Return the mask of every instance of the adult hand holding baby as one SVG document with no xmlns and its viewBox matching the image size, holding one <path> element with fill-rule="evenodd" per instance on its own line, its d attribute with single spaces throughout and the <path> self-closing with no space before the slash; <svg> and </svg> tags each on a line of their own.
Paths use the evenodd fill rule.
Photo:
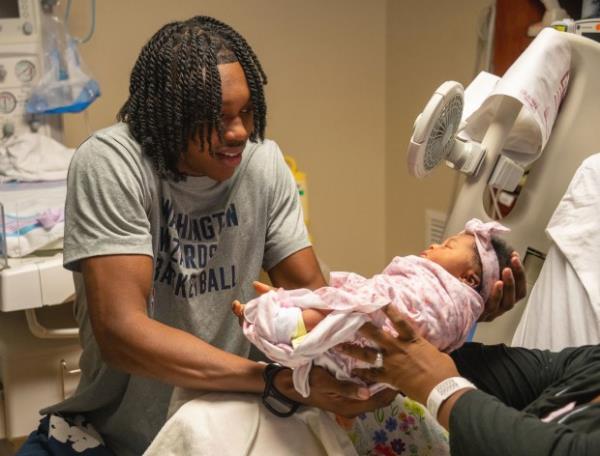
<svg viewBox="0 0 600 456">
<path fill-rule="evenodd" d="M 362 369 L 355 369 L 352 373 L 367 383 L 385 383 L 396 388 L 405 395 L 423 404 L 427 404 L 431 392 L 445 380 L 460 377 L 457 367 L 449 355 L 440 351 L 433 345 L 425 339 L 417 334 L 410 324 L 393 306 L 387 306 L 384 310 L 398 334 L 397 338 L 367 322 L 360 330 L 361 335 L 379 345 L 379 350 L 350 344 L 340 345 L 340 350 L 346 354 L 373 365 L 381 352 L 382 366 L 378 368 Z M 447 430 L 450 411 L 458 398 L 470 388 L 458 390 L 437 409 L 436 418 Z"/>
<path fill-rule="evenodd" d="M 311 371 L 310 375 L 311 395 L 307 398 L 303 398 L 294 388 L 292 380 L 292 370 L 287 368 L 282 370 L 274 379 L 274 385 L 277 391 L 293 401 L 327 410 L 345 418 L 352 418 L 360 414 L 389 404 L 397 394 L 395 390 L 387 389 L 371 396 L 367 388 L 362 387 L 352 382 L 339 381 L 325 369 L 315 366 Z M 242 324 L 244 317 L 244 305 L 237 300 L 232 303 L 232 310 Z M 252 284 L 259 295 L 275 289 L 269 285 L 257 281 Z"/>
<path fill-rule="evenodd" d="M 362 336 L 374 342 L 379 346 L 379 350 L 352 344 L 345 344 L 340 347 L 340 351 L 367 363 L 374 364 L 379 352 L 382 354 L 382 366 L 378 368 L 355 369 L 352 373 L 367 383 L 386 383 L 398 389 L 405 395 L 419 402 L 425 404 L 430 391 L 444 379 L 459 376 L 456 366 L 450 356 L 440 351 L 434 346 L 416 333 L 412 327 L 393 306 L 387 306 L 384 311 L 398 333 L 397 338 L 367 322 L 359 331 Z"/>
<path fill-rule="evenodd" d="M 485 305 L 484 310 L 478 320 L 480 322 L 488 322 L 493 320 L 514 307 L 514 304 L 526 296 L 527 288 L 525 274 L 520 258 L 517 252 L 512 252 L 510 262 L 510 268 L 505 268 L 502 272 L 502 280 L 497 281 L 494 285 L 490 296 Z"/>
</svg>

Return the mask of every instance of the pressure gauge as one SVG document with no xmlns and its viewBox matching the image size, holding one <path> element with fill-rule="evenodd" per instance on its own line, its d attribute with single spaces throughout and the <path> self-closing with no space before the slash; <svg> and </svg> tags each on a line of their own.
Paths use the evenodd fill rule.
<svg viewBox="0 0 600 456">
<path fill-rule="evenodd" d="M 12 112 L 15 108 L 17 104 L 17 100 L 13 94 L 5 91 L 6 92 L 0 92 L 0 113 L 7 114 Z"/>
<path fill-rule="evenodd" d="M 23 82 L 30 82 L 34 79 L 36 69 L 33 63 L 27 60 L 21 60 L 16 64 L 15 69 L 16 75 L 19 80 Z"/>
</svg>

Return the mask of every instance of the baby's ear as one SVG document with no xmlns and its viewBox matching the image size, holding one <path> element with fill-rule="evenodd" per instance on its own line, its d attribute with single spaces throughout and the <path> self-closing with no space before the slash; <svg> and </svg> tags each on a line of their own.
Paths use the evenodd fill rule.
<svg viewBox="0 0 600 456">
<path fill-rule="evenodd" d="M 481 280 L 480 276 L 473 269 L 469 269 L 461 276 L 461 280 L 475 290 L 480 286 Z"/>
</svg>

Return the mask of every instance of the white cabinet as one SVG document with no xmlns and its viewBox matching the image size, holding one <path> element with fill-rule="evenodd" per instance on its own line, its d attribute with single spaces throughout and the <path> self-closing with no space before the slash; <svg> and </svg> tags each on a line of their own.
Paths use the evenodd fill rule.
<svg viewBox="0 0 600 456">
<path fill-rule="evenodd" d="M 78 339 L 42 339 L 34 337 L 29 331 L 24 311 L 0 312 L 0 382 L 3 386 L 5 437 L 11 439 L 25 436 L 35 429 L 40 418 L 39 409 L 60 401 L 74 391 L 78 381 L 77 365 L 81 351 Z M 74 326 L 73 319 L 60 326 Z M 41 314 L 46 309 L 39 309 Z"/>
</svg>

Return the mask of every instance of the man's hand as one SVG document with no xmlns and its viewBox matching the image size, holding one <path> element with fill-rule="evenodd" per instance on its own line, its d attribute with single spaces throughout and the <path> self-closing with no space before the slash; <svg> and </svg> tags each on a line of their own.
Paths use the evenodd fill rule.
<svg viewBox="0 0 600 456">
<path fill-rule="evenodd" d="M 391 306 L 387 306 L 384 311 L 398 333 L 398 337 L 394 338 L 391 334 L 377 328 L 370 323 L 366 323 L 360 330 L 361 335 L 374 342 L 378 345 L 383 356 L 383 364 L 382 368 L 362 369 L 355 369 L 352 373 L 368 383 L 383 382 L 391 385 L 413 399 L 425 404 L 428 396 L 432 389 L 443 380 L 460 375 L 451 357 L 441 352 L 426 340 L 419 336 L 398 311 Z M 341 347 L 341 351 L 360 360 L 370 363 L 374 363 L 377 353 L 376 349 L 345 344 Z"/>
<path fill-rule="evenodd" d="M 512 252 L 510 263 L 510 268 L 505 268 L 502 272 L 502 280 L 495 283 L 492 289 L 491 295 L 485 305 L 484 310 L 478 321 L 483 322 L 491 321 L 514 307 L 515 303 L 526 296 L 527 288 L 525 274 L 519 256 L 517 252 Z"/>
<path fill-rule="evenodd" d="M 275 380 L 275 388 L 287 397 L 303 404 L 317 407 L 347 418 L 352 418 L 362 413 L 388 405 L 397 396 L 397 391 L 388 389 L 371 396 L 368 389 L 352 382 L 343 382 L 336 379 L 323 368 L 314 366 L 311 371 L 310 377 L 311 393 L 308 398 L 304 398 L 297 393 L 293 386 L 292 370 L 285 370 L 278 374 Z M 274 288 L 264 283 L 256 281 L 252 284 L 258 294 L 263 294 L 274 289 Z"/>
<path fill-rule="evenodd" d="M 308 398 L 303 398 L 295 391 L 292 381 L 292 371 L 287 369 L 281 372 L 275 379 L 275 386 L 282 394 L 291 399 L 306 405 L 313 406 L 329 411 L 347 418 L 353 418 L 362 413 L 374 410 L 387 405 L 395 398 L 398 392 L 390 389 L 384 390 L 370 397 L 368 389 L 355 383 L 339 381 L 323 368 L 314 366 L 311 371 L 310 377 L 311 393 Z"/>
</svg>

